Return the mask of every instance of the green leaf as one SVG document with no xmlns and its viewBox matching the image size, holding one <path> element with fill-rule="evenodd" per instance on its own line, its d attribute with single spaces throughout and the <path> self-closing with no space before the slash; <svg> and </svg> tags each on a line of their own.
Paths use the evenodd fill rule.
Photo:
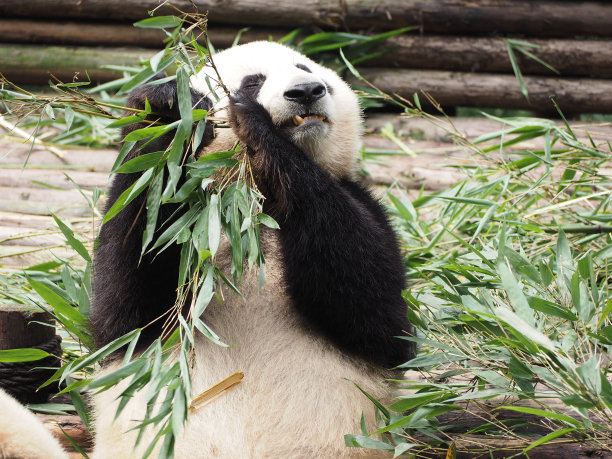
<svg viewBox="0 0 612 459">
<path fill-rule="evenodd" d="M 574 322 L 572 321 L 577 321 L 578 317 L 566 308 L 557 304 L 544 299 L 540 297 L 531 296 L 527 297 L 529 305 L 532 309 L 542 312 L 548 315 L 557 317 Z"/>
<path fill-rule="evenodd" d="M 142 171 L 153 167 L 157 165 L 160 161 L 165 152 L 161 151 L 160 152 L 156 152 L 144 154 L 130 160 L 121 165 L 115 172 L 118 173 L 133 173 Z"/>
<path fill-rule="evenodd" d="M 119 128 L 141 122 L 145 118 L 145 114 L 139 114 L 135 115 L 132 115 L 121 118 L 114 121 L 106 126 L 108 128 Z"/>
<path fill-rule="evenodd" d="M 75 114 L 72 108 L 68 107 L 64 110 L 65 123 L 66 125 L 66 130 L 70 130 L 70 128 L 72 125 L 74 118 Z"/>
<path fill-rule="evenodd" d="M 149 192 L 147 196 L 146 207 L 147 214 L 146 215 L 146 224 L 143 236 L 141 255 L 145 253 L 146 250 L 152 241 L 156 229 L 160 206 L 161 206 L 161 196 L 164 178 L 164 169 L 161 169 L 157 176 L 153 180 L 149 189 Z"/>
<path fill-rule="evenodd" d="M 111 169 L 111 172 L 114 173 L 120 166 L 136 144 L 136 142 L 126 142 L 124 141 L 123 145 Z"/>
<path fill-rule="evenodd" d="M 437 198 L 441 199 L 456 202 L 475 205 L 480 206 L 484 206 L 488 207 L 491 206 L 495 206 L 496 204 L 495 202 L 481 199 L 470 198 L 454 196 L 440 196 Z"/>
<path fill-rule="evenodd" d="M 276 221 L 271 217 L 268 215 L 264 213 L 258 213 L 256 217 L 256 221 L 270 228 L 275 229 L 280 229 L 280 227 Z"/>
<path fill-rule="evenodd" d="M 220 346 L 225 347 L 230 347 L 221 340 L 218 335 L 203 322 L 198 318 L 194 318 L 194 324 L 199 331 L 214 343 Z"/>
<path fill-rule="evenodd" d="M 0 350 L 0 362 L 6 363 L 36 361 L 44 358 L 51 355 L 47 352 L 40 349 L 26 348 L 20 348 L 18 349 Z"/>
<path fill-rule="evenodd" d="M 209 250 L 214 258 L 219 246 L 221 234 L 221 223 L 220 206 L 219 197 L 216 193 L 211 196 L 209 207 L 208 232 L 208 244 Z"/>
<path fill-rule="evenodd" d="M 140 178 L 121 194 L 117 200 L 107 212 L 102 223 L 106 223 L 122 210 L 134 199 L 144 191 L 152 180 L 154 169 L 149 169 L 142 174 Z"/>
<path fill-rule="evenodd" d="M 400 368 L 426 368 L 438 365 L 444 363 L 460 361 L 469 359 L 467 356 L 454 355 L 446 353 L 435 353 L 427 355 L 421 355 L 397 367 Z"/>
<path fill-rule="evenodd" d="M 404 396 L 400 396 L 398 401 L 391 405 L 389 408 L 394 411 L 401 412 L 407 411 L 419 406 L 435 400 L 438 400 L 444 397 L 444 391 L 436 391 L 434 392 L 429 392 L 417 393 L 412 395 Z"/>
<path fill-rule="evenodd" d="M 169 244 L 176 241 L 181 231 L 194 223 L 198 216 L 198 207 L 192 207 L 182 215 L 167 228 L 157 239 L 153 247 L 154 250 L 164 244 Z"/>
<path fill-rule="evenodd" d="M 136 374 L 146 363 L 146 359 L 140 358 L 132 361 L 125 365 L 123 365 L 116 370 L 108 374 L 106 374 L 93 380 L 89 385 L 89 389 L 93 389 L 106 387 L 115 385 L 121 381 L 122 381 L 131 375 Z"/>
<path fill-rule="evenodd" d="M 150 28 L 159 29 L 174 28 L 182 25 L 183 21 L 178 17 L 169 15 L 167 16 L 161 16 L 153 17 L 141 20 L 134 23 L 134 27 L 143 28 Z"/>
<path fill-rule="evenodd" d="M 175 390 L 173 399 L 171 420 L 172 422 L 172 430 L 175 437 L 178 437 L 186 420 L 187 416 L 187 398 L 183 387 L 179 385 L 179 387 Z"/>
<path fill-rule="evenodd" d="M 348 434 L 344 436 L 345 446 L 350 447 L 355 447 L 386 451 L 394 451 L 394 447 L 392 445 L 370 437 L 361 435 Z"/>
<path fill-rule="evenodd" d="M 576 430 L 575 428 L 564 428 L 550 433 L 542 437 L 536 441 L 532 443 L 522 451 L 525 453 L 530 450 L 536 447 L 544 444 L 554 439 L 565 435 Z"/>
<path fill-rule="evenodd" d="M 134 142 L 143 140 L 148 139 L 155 139 L 169 132 L 177 126 L 179 122 L 175 122 L 167 125 L 147 127 L 135 130 L 126 135 L 124 139 L 125 142 Z"/>
<path fill-rule="evenodd" d="M 503 261 L 498 263 L 497 269 L 504 288 L 513 307 L 516 314 L 531 326 L 533 327 L 535 323 L 534 314 L 522 290 L 512 272 Z"/>
<path fill-rule="evenodd" d="M 511 65 L 514 73 L 519 85 L 521 92 L 527 100 L 529 100 L 528 91 L 524 82 L 523 76 L 515 57 L 514 50 L 514 45 L 511 39 L 505 40 L 506 48 Z"/>
<path fill-rule="evenodd" d="M 91 262 L 91 259 L 87 250 L 81 242 L 74 235 L 73 231 L 57 217 L 52 213 L 51 215 L 62 232 L 66 238 L 69 244 L 82 258 L 88 262 Z"/>
<path fill-rule="evenodd" d="M 181 119 L 181 123 L 187 136 L 190 135 L 193 122 L 192 103 L 192 96 L 189 81 L 189 76 L 185 66 L 180 66 L 177 71 L 176 77 L 177 83 L 177 95 Z"/>
<path fill-rule="evenodd" d="M 363 80 L 363 78 L 358 71 L 349 61 L 345 56 L 342 50 L 343 49 L 339 49 L 339 53 L 344 63 L 347 67 L 353 76 L 354 76 L 360 80 Z"/>
<path fill-rule="evenodd" d="M 569 416 L 560 413 L 527 407 L 513 406 L 501 406 L 495 409 L 500 410 L 509 410 L 527 414 L 530 414 L 564 422 L 572 425 L 578 427 L 581 425 L 581 422 Z"/>
<path fill-rule="evenodd" d="M 83 327 L 87 322 L 87 318 L 82 315 L 78 310 L 69 304 L 60 296 L 56 293 L 44 283 L 28 277 L 28 282 L 35 290 L 57 313 L 62 315 Z"/>
<path fill-rule="evenodd" d="M 214 266 L 209 266 L 207 273 L 198 293 L 195 304 L 194 309 L 194 317 L 200 318 L 210 302 L 214 294 Z"/>
<path fill-rule="evenodd" d="M 68 364 L 69 373 L 75 373 L 98 362 L 127 344 L 132 342 L 140 337 L 141 329 L 135 329 L 107 344 L 93 353 L 88 355 L 85 355 L 76 359 Z"/>
</svg>

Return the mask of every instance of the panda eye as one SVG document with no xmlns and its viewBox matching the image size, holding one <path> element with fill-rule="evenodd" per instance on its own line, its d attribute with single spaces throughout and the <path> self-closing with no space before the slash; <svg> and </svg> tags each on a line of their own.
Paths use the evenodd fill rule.
<svg viewBox="0 0 612 459">
<path fill-rule="evenodd" d="M 302 64 L 296 64 L 296 67 L 308 73 L 312 73 L 312 71 L 306 66 Z"/>
<path fill-rule="evenodd" d="M 266 78 L 264 75 L 260 74 L 247 75 L 249 76 L 244 77 L 241 83 L 241 89 L 247 90 L 252 93 L 259 90 L 264 82 Z"/>
</svg>

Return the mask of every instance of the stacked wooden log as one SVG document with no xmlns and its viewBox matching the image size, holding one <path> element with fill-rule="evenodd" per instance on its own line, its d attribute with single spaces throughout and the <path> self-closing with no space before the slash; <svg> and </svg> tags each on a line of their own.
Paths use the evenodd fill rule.
<svg viewBox="0 0 612 459">
<path fill-rule="evenodd" d="M 196 0 L 199 12 L 209 11 L 209 36 L 217 48 L 230 45 L 240 27 L 250 26 L 241 41 L 281 37 L 293 28 L 308 26 L 316 30 L 346 30 L 370 34 L 407 26 L 417 26 L 414 31 L 390 39 L 382 46 L 388 53 L 365 64 L 361 74 L 382 90 L 412 99 L 413 93 L 428 93 L 444 107 L 467 106 L 527 109 L 539 113 L 553 113 L 552 96 L 566 113 L 612 112 L 612 4 L 608 2 L 493 0 L 475 2 L 468 0 L 303 0 L 297 2 L 278 2 L 270 0 Z M 155 8 L 158 15 L 176 13 L 172 6 L 159 6 L 158 0 L 36 0 L 3 0 L 0 6 L 0 72 L 17 83 L 45 83 L 51 74 L 65 81 L 72 81 L 76 71 L 81 82 L 86 78 L 86 72 L 93 80 L 104 81 L 118 76 L 118 72 L 104 67 L 110 65 L 126 65 L 149 57 L 162 46 L 163 32 L 133 28 L 130 23 L 146 17 Z M 518 51 L 514 52 L 530 98 L 525 98 L 513 73 L 506 44 L 509 37 L 537 46 L 524 48 L 556 69 L 558 74 Z M 171 3 L 182 11 L 194 11 L 191 1 L 179 0 Z"/>
</svg>

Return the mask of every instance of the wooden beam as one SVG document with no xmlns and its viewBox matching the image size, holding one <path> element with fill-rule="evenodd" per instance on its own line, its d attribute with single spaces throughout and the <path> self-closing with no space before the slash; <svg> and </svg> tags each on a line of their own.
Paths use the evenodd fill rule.
<svg viewBox="0 0 612 459">
<path fill-rule="evenodd" d="M 506 39 L 499 37 L 483 37 L 403 34 L 389 39 L 379 49 L 387 51 L 383 56 L 363 62 L 363 66 L 378 66 L 415 69 L 428 69 L 473 72 L 508 73 L 513 72 L 506 45 Z M 603 40 L 541 39 L 521 39 L 538 48 L 523 47 L 554 68 L 563 76 L 571 76 L 612 75 L 612 42 Z M 516 50 L 514 54 L 523 74 L 556 75 L 553 71 Z"/>
<path fill-rule="evenodd" d="M 201 13 L 208 12 L 211 24 L 259 25 L 281 27 L 315 26 L 344 29 L 390 29 L 413 25 L 417 26 L 425 33 L 473 34 L 490 33 L 519 33 L 534 36 L 612 36 L 612 3 L 601 1 L 572 2 L 557 0 L 543 0 L 536 2 L 521 0 L 421 0 L 305 0 L 286 2 L 267 0 L 238 0 L 222 2 L 215 0 L 176 0 L 171 3 L 183 11 L 193 11 L 193 3 Z M 151 10 L 156 9 L 158 15 L 176 13 L 169 5 L 159 7 L 159 1 L 154 0 L 33 0 L 3 0 L 0 4 L 0 16 L 9 17 L 80 19 L 106 19 L 111 17 L 117 20 L 133 21 L 148 17 Z"/>
<path fill-rule="evenodd" d="M 504 37 L 479 37 L 407 34 L 389 38 L 380 48 L 387 53 L 379 58 L 363 62 L 367 66 L 389 66 L 398 68 L 452 70 L 475 72 L 512 72 Z M 99 56 L 87 49 L 85 55 L 89 60 L 102 59 L 108 61 L 113 58 L 122 63 L 142 56 L 142 51 L 126 48 L 125 57 L 118 58 L 108 50 L 98 47 L 132 47 L 161 49 L 165 35 L 161 30 L 136 28 L 130 24 L 112 23 L 31 20 L 30 19 L 0 19 L 0 42 L 26 44 L 95 46 Z M 612 75 L 612 47 L 607 40 L 537 39 L 531 38 L 523 40 L 539 48 L 525 48 L 558 70 L 561 75 Z M 216 48 L 225 48 L 232 44 L 239 31 L 238 27 L 220 27 L 210 26 L 209 39 Z M 240 39 L 241 43 L 259 40 L 278 39 L 288 33 L 290 29 L 266 28 L 251 28 L 243 33 Z M 516 51 L 515 55 L 524 74 L 555 75 L 551 70 Z M 74 60 L 79 59 L 82 48 L 70 48 Z M 34 64 L 40 57 L 29 59 L 27 64 Z M 121 53 L 120 49 L 113 52 Z"/>
<path fill-rule="evenodd" d="M 167 36 L 162 30 L 138 28 L 129 23 L 114 22 L 72 21 L 61 20 L 53 21 L 41 19 L 36 20 L 16 18 L 0 18 L 0 43 L 30 43 L 84 46 L 132 47 L 162 49 L 164 45 L 163 41 Z M 211 26 L 208 31 L 209 39 L 216 48 L 230 47 L 241 28 L 235 27 Z M 292 30 L 270 28 L 265 29 L 253 28 L 243 31 L 240 39 L 241 43 L 259 40 L 280 39 Z"/>
<path fill-rule="evenodd" d="M 521 94 L 519 85 L 514 75 L 480 74 L 426 70 L 394 70 L 378 68 L 368 68 L 361 71 L 362 76 L 384 92 L 397 94 L 410 100 L 416 92 L 424 105 L 427 100 L 421 92 L 429 93 L 442 107 L 455 107 L 459 106 L 520 109 L 530 110 L 540 113 L 556 113 L 550 98 L 554 97 L 564 113 L 612 113 L 612 81 L 580 78 L 561 78 L 528 76 L 524 77 L 525 84 L 529 92 L 529 101 Z M 353 77 L 350 81 L 359 84 Z"/>
<path fill-rule="evenodd" d="M 79 81 L 87 81 L 87 75 L 94 81 L 107 81 L 121 77 L 122 73 L 118 71 L 104 68 L 107 65 L 128 66 L 151 57 L 156 51 L 149 50 L 100 48 L 23 45 L 0 44 L 0 70 L 9 80 L 21 83 L 38 84 L 44 84 L 51 80 L 50 74 L 65 82 L 72 82 L 75 77 Z"/>
</svg>

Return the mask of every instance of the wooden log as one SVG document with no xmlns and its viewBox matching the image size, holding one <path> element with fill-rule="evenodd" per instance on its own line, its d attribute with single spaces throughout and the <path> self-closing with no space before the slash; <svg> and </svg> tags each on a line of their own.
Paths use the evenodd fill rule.
<svg viewBox="0 0 612 459">
<path fill-rule="evenodd" d="M 469 435 L 450 433 L 447 438 L 455 442 L 458 458 L 490 457 L 501 458 L 520 453 L 530 442 L 504 436 Z M 558 439 L 550 443 L 530 450 L 530 457 L 546 459 L 589 459 L 594 457 L 608 459 L 612 457 L 608 450 L 612 444 L 579 443 L 570 439 Z M 63 434 L 62 429 L 72 438 L 77 445 L 87 452 L 93 447 L 93 440 L 91 435 L 83 425 L 79 417 L 72 415 L 58 416 L 37 414 L 38 418 L 44 423 L 47 428 L 62 444 L 67 450 L 72 451 L 72 446 Z M 425 452 L 420 452 L 418 457 L 440 457 L 440 454 L 429 454 Z M 441 425 L 445 425 L 446 420 L 441 416 Z M 420 440 L 427 441 L 432 439 L 423 436 Z M 542 435 L 538 432 L 530 432 L 536 435 Z M 533 441 L 537 439 L 535 435 Z"/>
<path fill-rule="evenodd" d="M 27 348 L 39 345 L 48 341 L 55 335 L 56 331 L 54 327 L 41 324 L 43 323 L 52 324 L 53 322 L 50 315 L 36 307 L 19 304 L 0 304 L 0 350 L 23 348 Z"/>
<path fill-rule="evenodd" d="M 75 170 L 86 172 L 109 172 L 118 154 L 118 150 L 104 149 L 89 149 L 82 147 L 62 147 L 65 154 L 63 158 L 58 157 L 42 146 L 37 146 L 30 152 L 31 143 L 20 139 L 15 142 L 5 141 L 6 137 L 0 137 L 0 151 L 11 152 L 0 159 L 0 168 L 13 169 L 15 173 L 19 173 L 26 162 L 28 169 L 55 169 L 65 171 L 69 176 Z"/>
<path fill-rule="evenodd" d="M 102 67 L 107 65 L 128 66 L 138 62 L 142 59 L 149 59 L 155 52 L 151 50 L 119 49 L 106 49 L 86 47 L 66 47 L 0 44 L 0 68 L 5 77 L 12 81 L 24 84 L 44 84 L 51 80 L 51 74 L 65 82 L 72 82 L 77 74 L 77 81 L 87 81 L 87 75 L 95 82 L 103 82 L 121 77 L 123 73 Z"/>
<path fill-rule="evenodd" d="M 8 169 L 0 169 L 0 187 L 4 186 L 9 187 L 24 187 L 47 188 L 49 186 L 64 189 L 75 189 L 74 183 L 64 176 L 63 171 L 59 172 L 57 170 L 25 169 L 18 172 Z M 108 182 L 108 173 L 98 172 L 71 171 L 68 175 L 82 188 L 90 190 L 95 186 L 101 189 L 105 188 Z"/>
<path fill-rule="evenodd" d="M 529 456 L 519 454 L 529 445 L 529 441 L 522 441 L 505 437 L 497 438 L 493 436 L 459 434 L 451 438 L 455 441 L 457 452 L 455 458 L 460 459 L 472 459 L 476 457 L 491 458 L 528 457 L 542 459 L 591 459 L 595 457 L 603 459 L 611 459 L 612 455 L 608 452 L 611 445 L 592 443 L 582 443 L 569 439 L 554 440 L 549 444 L 542 445 L 529 450 Z M 438 455 L 432 455 L 428 457 L 441 457 Z"/>
<path fill-rule="evenodd" d="M 386 50 L 385 54 L 377 58 L 363 62 L 363 66 L 378 66 L 417 69 L 430 69 L 474 72 L 513 73 L 504 38 L 496 37 L 482 37 L 427 35 L 421 36 L 405 34 L 388 39 L 380 48 Z M 524 48 L 553 67 L 563 76 L 588 75 L 612 75 L 612 47 L 610 41 L 555 39 L 530 39 L 523 40 L 540 48 Z M 516 59 L 523 74 L 548 75 L 556 75 L 553 71 L 515 50 Z"/>
<path fill-rule="evenodd" d="M 36 414 L 37 417 L 68 452 L 75 451 L 74 447 L 66 435 L 68 435 L 83 451 L 88 452 L 93 448 L 93 438 L 82 422 L 79 416 L 73 415 L 63 415 L 63 416 L 43 414 Z M 78 457 L 83 457 L 79 455 Z"/>
<path fill-rule="evenodd" d="M 539 113 L 554 113 L 553 107 L 549 100 L 549 96 L 556 96 L 556 100 L 567 113 L 612 113 L 612 82 L 608 80 L 588 79 L 578 79 L 526 76 L 525 81 L 531 99 L 527 100 L 520 92 L 518 83 L 513 75 L 454 73 L 439 71 L 395 70 L 376 68 L 367 68 L 362 71 L 364 76 L 385 92 L 393 92 L 409 97 L 422 90 L 430 93 L 444 106 L 467 106 L 513 108 L 533 110 Z M 0 45 L 0 65 L 8 79 L 15 78 L 17 82 L 43 82 L 47 80 L 49 71 L 69 82 L 77 69 L 88 69 L 93 78 L 101 80 L 107 77 L 106 70 L 95 71 L 116 61 L 118 55 L 123 55 L 121 62 L 126 63 L 137 56 L 146 57 L 148 51 L 129 51 L 125 54 L 112 50 L 100 50 L 79 62 L 77 56 L 86 56 L 90 50 L 86 48 L 42 47 L 30 45 Z M 13 55 L 20 56 L 16 62 L 11 59 Z M 25 62 L 23 69 L 18 62 Z M 30 61 L 26 56 L 33 56 Z"/>
<path fill-rule="evenodd" d="M 38 247 L 46 247 L 62 245 L 66 243 L 65 239 L 58 230 L 54 231 L 17 231 L 12 227 L 0 226 L 0 245 L 5 246 L 16 245 Z"/>
<path fill-rule="evenodd" d="M 63 246 L 54 248 L 48 247 L 14 246 L 8 246 L 0 245 L 0 264 L 4 267 L 16 269 L 23 269 L 37 264 L 49 262 L 57 257 L 69 259 L 73 258 L 75 262 L 83 264 L 81 259 L 77 257 L 76 252 Z"/>
<path fill-rule="evenodd" d="M 388 66 L 415 69 L 430 69 L 484 72 L 513 72 L 503 38 L 498 37 L 476 37 L 405 34 L 388 39 L 379 49 L 387 51 L 384 56 L 366 61 L 361 65 L 372 66 Z M 63 21 L 59 22 L 21 19 L 0 19 L 0 42 L 13 43 L 38 43 L 46 45 L 110 46 L 160 48 L 165 34 L 160 30 L 136 28 L 129 24 L 89 22 L 85 24 Z M 608 41 L 556 39 L 526 39 L 529 43 L 539 46 L 538 50 L 529 48 L 531 52 L 558 70 L 561 75 L 612 75 L 612 47 Z M 216 48 L 230 47 L 238 32 L 238 28 L 211 26 L 208 32 L 210 40 Z M 241 43 L 259 40 L 278 39 L 288 33 L 290 29 L 272 29 L 256 28 L 245 31 L 240 38 Z M 516 51 L 517 59 L 523 74 L 555 74 L 551 70 Z M 124 61 L 133 57 L 138 50 L 128 49 Z M 88 61 L 95 57 L 87 54 Z"/>
<path fill-rule="evenodd" d="M 298 2 L 281 2 L 269 0 L 195 0 L 195 4 L 200 12 L 209 12 L 210 23 L 245 25 L 269 25 L 290 27 L 314 25 L 324 27 L 358 29 L 391 29 L 415 24 L 425 33 L 475 34 L 486 33 L 520 33 L 532 36 L 572 36 L 581 35 L 612 37 L 612 4 L 602 1 L 569 2 L 557 0 L 543 0 L 536 2 L 521 0 L 484 0 L 477 2 L 470 0 L 302 0 Z M 159 6 L 159 1 L 154 0 L 48 0 L 4 0 L 0 5 L 0 16 L 12 17 L 79 19 L 105 19 L 111 17 L 117 20 L 138 20 L 148 17 L 148 12 Z M 188 0 L 175 0 L 172 4 L 184 11 L 193 11 L 193 3 Z M 169 5 L 157 9 L 157 15 L 176 13 Z"/>
<path fill-rule="evenodd" d="M 53 21 L 12 18 L 10 19 L 0 19 L 0 42 L 9 43 L 29 43 L 83 46 L 104 46 L 149 48 L 162 49 L 164 45 L 163 41 L 167 36 L 162 30 L 138 28 L 128 23 L 112 22 L 108 23 L 75 21 Z M 231 46 L 241 28 L 235 27 L 211 26 L 208 31 L 209 39 L 216 48 L 223 48 Z M 292 29 L 256 28 L 251 28 L 242 32 L 240 43 L 260 40 L 279 39 L 289 33 Z"/>
<path fill-rule="evenodd" d="M 421 92 L 429 93 L 442 107 L 455 107 L 459 106 L 519 109 L 531 110 L 543 114 L 556 113 L 549 97 L 553 97 L 566 114 L 587 113 L 612 113 L 612 80 L 578 79 L 528 76 L 524 77 L 525 84 L 529 92 L 529 101 L 521 94 L 519 84 L 513 75 L 487 74 L 474 74 L 455 72 L 415 70 L 393 70 L 378 68 L 361 70 L 362 76 L 384 92 L 397 94 L 412 101 L 413 94 L 418 93 L 422 104 L 427 103 Z M 349 81 L 357 83 L 352 77 Z"/>
<path fill-rule="evenodd" d="M 81 207 L 89 208 L 85 199 L 78 190 L 56 190 L 28 187 L 0 187 L 0 195 L 2 199 L 16 202 L 20 201 L 37 202 L 57 205 Z"/>
<path fill-rule="evenodd" d="M 0 220 L 3 225 L 16 228 L 16 231 L 28 229 L 26 230 L 34 229 L 38 230 L 53 229 L 57 227 L 57 226 L 52 217 L 36 215 L 26 215 L 19 213 L 7 211 L 0 211 Z"/>
<path fill-rule="evenodd" d="M 30 201 L 15 201 L 4 199 L 0 199 L 0 211 L 11 212 L 16 212 L 25 214 L 42 215 L 49 215 L 54 214 L 63 218 L 67 216 L 87 217 L 91 215 L 91 210 L 87 207 L 82 205 L 53 203 Z"/>
</svg>

